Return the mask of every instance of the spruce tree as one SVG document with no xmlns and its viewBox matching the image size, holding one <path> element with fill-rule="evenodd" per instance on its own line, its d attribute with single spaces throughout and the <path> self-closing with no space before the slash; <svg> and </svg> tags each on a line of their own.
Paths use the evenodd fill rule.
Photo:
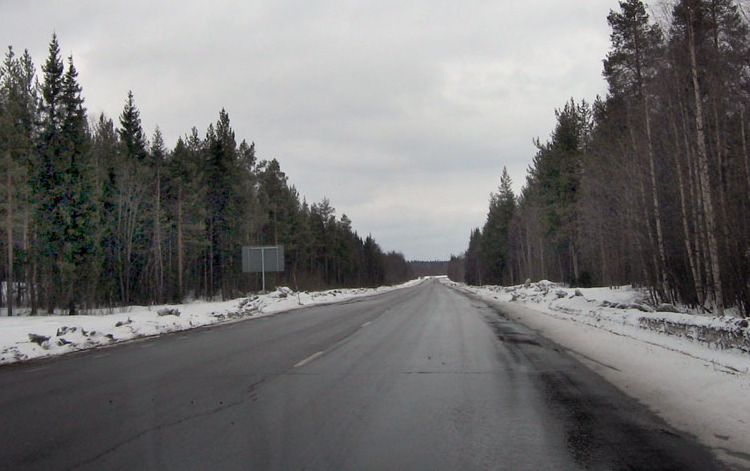
<svg viewBox="0 0 750 471">
<path fill-rule="evenodd" d="M 475 228 L 471 233 L 469 242 L 469 246 L 465 254 L 464 274 L 464 278 L 467 284 L 474 285 L 480 285 L 484 284 L 482 246 L 482 233 L 479 228 Z"/>
<path fill-rule="evenodd" d="M 150 250 L 147 222 L 147 213 L 149 180 L 147 162 L 148 153 L 140 118 L 140 113 L 135 105 L 132 92 L 128 92 L 127 100 L 119 119 L 120 125 L 118 131 L 120 155 L 116 173 L 117 186 L 115 191 L 116 211 L 116 240 L 115 244 L 119 290 L 119 298 L 122 303 L 128 304 L 136 299 L 136 295 L 144 295 L 139 299 L 147 303 L 150 290 L 145 286 L 138 286 L 145 281 L 143 277 Z"/>
<path fill-rule="evenodd" d="M 151 186 L 152 202 L 151 206 L 152 212 L 152 255 L 153 279 L 150 284 L 154 287 L 154 299 L 159 303 L 164 303 L 165 287 L 163 224 L 163 194 L 164 165 L 167 153 L 161 131 L 157 126 L 154 133 L 149 153 L 151 171 L 150 175 L 153 181 Z"/>
<path fill-rule="evenodd" d="M 98 259 L 99 226 L 97 204 L 93 198 L 92 169 L 88 161 L 88 148 L 90 139 L 82 91 L 77 79 L 78 75 L 70 56 L 64 80 L 64 98 L 65 118 L 62 129 L 66 144 L 66 159 L 65 180 L 67 188 L 66 199 L 66 206 L 61 209 L 65 212 L 66 232 L 64 248 L 65 265 L 70 272 L 68 309 L 70 314 L 75 314 L 80 305 L 91 301 L 98 274 L 93 268 L 99 265 L 93 261 Z"/>
<path fill-rule="evenodd" d="M 134 98 L 132 91 L 128 91 L 127 100 L 120 118 L 120 128 L 118 132 L 121 142 L 124 147 L 124 151 L 127 158 L 142 163 L 147 159 L 148 154 L 146 141 L 142 127 L 140 117 L 140 112 L 135 105 Z"/>
<path fill-rule="evenodd" d="M 237 161 L 237 146 L 234 132 L 231 127 L 228 113 L 222 109 L 215 127 L 210 124 L 206 138 L 207 159 L 206 164 L 206 186 L 207 224 L 209 247 L 208 259 L 209 273 L 209 295 L 213 296 L 220 292 L 224 295 L 222 288 L 228 286 L 232 261 L 239 249 L 233 243 L 233 237 L 236 233 L 235 209 L 233 205 L 236 186 L 234 182 L 238 176 Z"/>
<path fill-rule="evenodd" d="M 92 164 L 96 170 L 95 177 L 98 184 L 97 194 L 99 206 L 101 261 L 100 265 L 102 272 L 98 282 L 98 298 L 110 305 L 121 302 L 119 294 L 118 227 L 118 215 L 119 211 L 118 190 L 121 165 L 118 136 L 113 120 L 101 114 L 92 129 L 91 146 L 91 156 Z"/>
<path fill-rule="evenodd" d="M 8 315 L 13 316 L 16 275 L 22 275 L 28 287 L 31 283 L 28 270 L 17 274 L 16 265 L 17 255 L 24 261 L 28 256 L 28 238 L 21 239 L 20 254 L 16 249 L 16 232 L 24 234 L 29 232 L 24 221 L 30 210 L 28 203 L 29 195 L 27 182 L 29 168 L 34 151 L 34 136 L 36 129 L 38 99 L 35 86 L 35 67 L 27 50 L 21 57 L 15 55 L 13 49 L 9 47 L 4 61 L 0 68 L 0 158 L 2 162 L 5 183 L 6 211 L 5 227 L 6 235 L 6 277 L 7 287 L 6 302 Z M 22 268 L 28 268 L 27 264 Z"/>
<path fill-rule="evenodd" d="M 61 58 L 57 39 L 54 35 L 50 44 L 48 60 L 43 67 L 44 81 L 42 85 L 41 120 L 41 130 L 38 142 L 38 156 L 40 160 L 34 176 L 37 239 L 40 268 L 44 278 L 44 292 L 49 310 L 62 305 L 68 309 L 69 314 L 76 314 L 81 304 L 85 301 L 91 287 L 91 270 L 85 267 L 95 252 L 95 235 L 90 226 L 95 214 L 89 170 L 85 161 L 89 136 L 85 110 L 76 71 L 71 56 L 66 72 Z"/>
<path fill-rule="evenodd" d="M 206 187 L 203 181 L 202 173 L 205 169 L 203 154 L 203 141 L 197 136 L 197 130 L 193 129 L 191 135 L 179 139 L 168 159 L 168 170 L 166 208 L 175 240 L 173 278 L 174 301 L 182 300 L 190 292 L 201 293 L 201 267 L 205 264 L 201 262 L 206 245 L 206 210 L 205 199 Z"/>
<path fill-rule="evenodd" d="M 482 257 L 486 271 L 484 283 L 489 284 L 503 284 L 511 280 L 508 263 L 509 245 L 510 241 L 509 234 L 511 221 L 514 216 L 516 203 L 512 187 L 512 182 L 506 168 L 504 167 L 498 192 L 491 195 L 489 209 L 486 222 L 482 232 Z"/>
<path fill-rule="evenodd" d="M 64 76 L 64 65 L 61 58 L 57 38 L 53 35 L 49 48 L 49 57 L 42 67 L 43 79 L 41 90 L 40 115 L 40 131 L 37 143 L 37 155 L 38 161 L 35 166 L 34 183 L 35 225 L 37 253 L 36 260 L 41 279 L 40 291 L 49 313 L 53 312 L 58 299 L 62 299 L 63 293 L 59 292 L 57 280 L 61 277 L 60 268 L 58 263 L 64 239 L 64 229 L 60 205 L 63 195 L 59 194 L 63 190 L 62 145 L 62 95 Z"/>
<path fill-rule="evenodd" d="M 363 244 L 363 255 L 365 279 L 365 283 L 369 286 L 375 287 L 385 283 L 385 257 L 380 247 L 372 237 L 371 235 L 368 235 Z"/>
</svg>

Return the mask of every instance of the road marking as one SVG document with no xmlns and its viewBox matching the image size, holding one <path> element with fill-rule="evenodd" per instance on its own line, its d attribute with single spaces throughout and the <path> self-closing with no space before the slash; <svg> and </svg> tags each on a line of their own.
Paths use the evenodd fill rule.
<svg viewBox="0 0 750 471">
<path fill-rule="evenodd" d="M 301 361 L 294 365 L 294 368 L 298 368 L 303 366 L 309 363 L 314 360 L 320 356 L 325 352 L 321 351 L 320 351 L 313 354 Z"/>
<path fill-rule="evenodd" d="M 372 322 L 370 321 L 367 322 L 361 325 L 362 328 L 366 327 L 372 324 Z"/>
<path fill-rule="evenodd" d="M 44 366 L 40 367 L 37 367 L 32 369 L 26 370 L 24 371 L 27 373 L 31 373 L 41 371 L 48 369 L 48 366 Z"/>
</svg>

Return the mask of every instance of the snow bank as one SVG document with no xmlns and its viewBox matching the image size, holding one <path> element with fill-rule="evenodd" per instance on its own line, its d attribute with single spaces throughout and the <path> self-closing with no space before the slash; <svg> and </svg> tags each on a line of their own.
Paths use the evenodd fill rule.
<svg viewBox="0 0 750 471">
<path fill-rule="evenodd" d="M 713 317 L 682 312 L 673 306 L 661 306 L 656 310 L 645 302 L 645 293 L 630 287 L 617 288 L 571 289 L 547 281 L 512 287 L 469 287 L 445 281 L 456 288 L 474 293 L 490 303 L 498 306 L 505 315 L 530 327 L 563 347 L 582 362 L 627 394 L 643 403 L 673 426 L 695 436 L 714 451 L 717 457 L 734 469 L 750 469 L 750 355 L 747 320 L 727 317 Z"/>
<path fill-rule="evenodd" d="M 689 312 L 685 309 L 665 304 L 654 308 L 647 303 L 645 292 L 631 287 L 603 288 L 566 288 L 562 285 L 546 281 L 510 287 L 491 286 L 471 287 L 447 281 L 451 285 L 492 300 L 517 303 L 555 317 L 589 325 L 618 334 L 668 347 L 686 353 L 704 357 L 708 360 L 733 363 L 732 357 L 747 361 L 750 350 L 750 329 L 748 320 L 728 316 L 720 317 Z M 723 351 L 718 356 L 714 351 Z"/>
<path fill-rule="evenodd" d="M 115 311 L 104 311 L 91 315 L 22 317 L 0 317 L 0 364 L 4 364 L 63 354 L 140 338 L 164 334 L 227 321 L 264 316 L 307 306 L 345 301 L 353 298 L 371 295 L 418 284 L 419 279 L 399 286 L 370 289 L 337 289 L 319 292 L 295 292 L 288 288 L 282 287 L 271 293 L 221 302 L 194 302 L 186 304 L 144 307 L 135 305 Z"/>
</svg>

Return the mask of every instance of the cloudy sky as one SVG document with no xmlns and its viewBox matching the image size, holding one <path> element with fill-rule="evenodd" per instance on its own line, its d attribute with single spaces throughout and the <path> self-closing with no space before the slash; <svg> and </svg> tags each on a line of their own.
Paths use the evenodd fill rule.
<svg viewBox="0 0 750 471">
<path fill-rule="evenodd" d="M 131 89 L 148 135 L 159 125 L 170 147 L 194 126 L 202 133 L 225 107 L 239 140 L 255 141 L 259 159 L 277 158 L 291 181 L 310 203 L 329 197 L 339 216 L 347 213 L 360 235 L 372 234 L 384 249 L 401 251 L 409 259 L 445 259 L 466 249 L 471 229 L 484 224 L 490 192 L 497 189 L 502 168 L 506 165 L 519 191 L 534 153 L 533 138 L 547 139 L 554 125 L 554 111 L 572 97 L 589 100 L 606 92 L 600 65 L 609 48 L 608 11 L 619 7 L 616 0 L 295 0 L 198 1 L 0 0 L 0 45 L 29 50 L 38 66 L 45 61 L 51 34 L 56 31 L 63 55 L 73 55 L 89 113 L 117 118 Z"/>
</svg>

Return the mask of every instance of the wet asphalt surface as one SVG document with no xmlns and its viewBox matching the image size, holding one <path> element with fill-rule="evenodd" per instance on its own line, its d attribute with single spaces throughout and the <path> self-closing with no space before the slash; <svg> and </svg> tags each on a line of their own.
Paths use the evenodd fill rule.
<svg viewBox="0 0 750 471">
<path fill-rule="evenodd" d="M 721 469 L 708 451 L 686 435 L 675 430 L 576 361 L 562 349 L 481 302 L 429 280 L 419 286 L 340 304 L 309 308 L 278 315 L 166 336 L 54 359 L 0 368 L 0 469 L 124 469 L 379 470 L 560 470 Z"/>
</svg>

